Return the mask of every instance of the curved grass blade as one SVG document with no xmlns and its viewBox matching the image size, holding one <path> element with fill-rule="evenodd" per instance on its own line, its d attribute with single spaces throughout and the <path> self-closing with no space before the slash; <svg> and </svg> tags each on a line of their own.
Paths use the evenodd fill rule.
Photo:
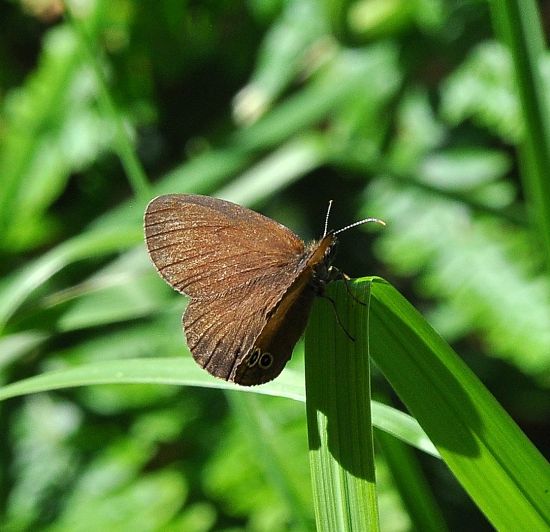
<svg viewBox="0 0 550 532">
<path fill-rule="evenodd" d="M 168 358 L 140 358 L 100 361 L 48 372 L 0 387 L 0 400 L 41 392 L 73 387 L 102 384 L 133 383 L 161 384 L 204 387 L 242 391 L 282 397 L 304 402 L 305 396 L 303 376 L 301 372 L 287 368 L 278 379 L 265 385 L 253 387 L 241 387 L 212 377 L 203 370 L 189 357 L 172 357 Z M 427 453 L 437 456 L 437 452 L 416 421 L 406 414 L 388 406 L 373 401 L 372 406 L 374 425 Z"/>
<path fill-rule="evenodd" d="M 21 270 L 4 279 L 0 287 L 0 331 L 29 294 L 44 282 L 68 264 L 75 261 L 92 256 L 98 257 L 132 247 L 143 239 L 141 227 L 121 226 L 114 228 L 100 229 L 79 235 L 67 241 L 48 252 Z"/>
<path fill-rule="evenodd" d="M 370 351 L 373 359 L 438 449 L 443 459 L 473 500 L 498 530 L 545 530 L 550 528 L 550 468 L 549 464 L 477 378 L 449 346 L 427 323 L 423 318 L 391 285 L 379 278 L 358 281 L 357 286 L 371 284 L 370 333 Z"/>
</svg>

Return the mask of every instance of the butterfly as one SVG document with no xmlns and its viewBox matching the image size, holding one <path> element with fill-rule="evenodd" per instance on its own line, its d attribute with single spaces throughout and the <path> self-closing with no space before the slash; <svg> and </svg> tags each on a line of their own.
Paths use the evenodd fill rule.
<svg viewBox="0 0 550 532">
<path fill-rule="evenodd" d="M 278 376 L 292 355 L 293 348 L 305 329 L 314 297 L 323 294 L 326 284 L 342 275 L 332 264 L 337 246 L 336 234 L 353 226 L 370 221 L 382 222 L 371 217 L 339 230 L 327 232 L 326 222 L 323 237 L 306 245 L 300 238 L 282 224 L 249 209 L 224 200 L 201 195 L 172 194 L 156 197 L 147 206 L 144 220 L 146 244 L 149 255 L 160 276 L 174 289 L 191 297 L 183 316 L 183 326 L 188 346 L 196 362 L 214 376 L 246 386 L 265 383 Z"/>
</svg>

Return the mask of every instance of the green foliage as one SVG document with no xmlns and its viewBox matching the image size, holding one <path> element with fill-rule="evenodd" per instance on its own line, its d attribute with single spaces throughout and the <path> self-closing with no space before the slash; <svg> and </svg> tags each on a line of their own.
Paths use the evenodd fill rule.
<svg viewBox="0 0 550 532">
<path fill-rule="evenodd" d="M 348 504 L 332 523 L 358 523 L 366 516 L 383 530 L 484 528 L 486 516 L 496 527 L 544 529 L 546 462 L 450 348 L 450 342 L 542 452 L 548 457 L 550 362 L 550 300 L 547 162 L 550 153 L 547 60 L 536 2 L 451 3 L 442 0 L 326 2 L 308 0 L 225 2 L 94 0 L 63 12 L 59 2 L 5 2 L 2 8 L 0 95 L 0 399 L 14 398 L 0 403 L 0 528 L 8 530 L 311 530 L 315 521 Z M 360 393 L 360 404 L 329 410 L 343 432 L 362 430 L 357 440 L 343 442 L 344 458 L 325 446 L 312 451 L 313 491 L 307 461 L 304 365 L 301 346 L 279 380 L 244 394 L 208 376 L 194 364 L 184 346 L 180 318 L 186 302 L 165 286 L 149 264 L 142 241 L 142 213 L 148 198 L 167 192 L 209 193 L 259 209 L 306 237 L 319 237 L 327 201 L 334 198 L 332 228 L 375 215 L 388 223 L 385 230 L 355 229 L 342 235 L 337 265 L 351 275 L 381 274 L 397 286 L 445 339 L 440 339 L 390 285 L 374 282 L 370 307 L 358 308 L 340 284 L 334 288 L 343 323 L 348 321 L 347 308 L 364 327 L 356 346 L 336 351 L 347 386 L 330 374 L 320 398 L 334 408 L 342 398 L 338 391 Z M 313 354 L 327 346 L 323 335 L 342 337 L 329 304 L 319 300 L 305 347 L 309 419 L 326 428 L 326 411 L 316 409 L 311 377 L 319 368 Z M 368 459 L 368 486 L 340 467 L 348 461 Z M 367 359 L 348 361 L 349 354 L 375 360 L 355 382 L 349 372 Z M 331 489 L 317 482 L 330 467 Z M 368 410 L 375 428 L 373 450 Z"/>
</svg>

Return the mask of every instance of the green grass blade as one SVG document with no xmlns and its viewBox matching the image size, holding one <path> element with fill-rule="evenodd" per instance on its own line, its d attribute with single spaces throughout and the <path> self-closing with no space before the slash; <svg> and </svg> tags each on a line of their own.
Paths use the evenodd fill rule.
<svg viewBox="0 0 550 532">
<path fill-rule="evenodd" d="M 24 119 L 12 124 L 6 123 L 3 116 L 3 128 L 10 127 L 2 136 L 0 150 L 0 172 L 2 183 L 0 190 L 0 231 L 4 232 L 12 221 L 17 204 L 17 198 L 35 154 L 39 152 L 39 145 L 43 138 L 41 133 L 49 128 L 55 122 L 58 111 L 56 102 L 63 101 L 63 96 L 78 66 L 77 43 L 68 37 L 64 43 L 65 48 L 63 53 L 55 55 L 55 68 L 50 68 L 48 72 L 48 83 L 42 83 L 40 91 L 32 90 L 34 112 L 26 114 Z"/>
<path fill-rule="evenodd" d="M 524 120 L 524 137 L 520 148 L 522 159 L 521 175 L 524 189 L 537 230 L 538 237 L 544 246 L 547 268 L 550 268 L 550 180 L 547 175 L 550 164 L 550 110 L 547 85 L 543 80 L 541 71 L 543 58 L 546 53 L 541 20 L 538 11 L 537 3 L 533 0 L 492 0 L 491 4 L 496 30 L 508 47 L 513 59 L 517 88 Z"/>
<path fill-rule="evenodd" d="M 303 383 L 300 374 L 286 369 L 284 379 L 278 379 L 268 386 L 254 387 L 241 387 L 211 376 L 197 365 L 190 357 L 169 357 L 167 358 L 142 358 L 101 361 L 49 372 L 13 383 L 0 389 L 0 400 L 27 394 L 72 387 L 100 384 L 135 383 L 183 385 L 254 392 L 291 398 L 302 401 L 304 396 Z"/>
<path fill-rule="evenodd" d="M 150 186 L 144 170 L 137 156 L 123 123 L 123 119 L 113 100 L 97 54 L 98 46 L 93 44 L 84 24 L 78 17 L 74 16 L 68 3 L 65 13 L 79 40 L 80 46 L 93 70 L 99 87 L 99 104 L 111 123 L 115 125 L 115 149 L 120 159 L 135 195 L 144 204 L 151 198 Z"/>
<path fill-rule="evenodd" d="M 4 279 L 0 287 L 0 331 L 29 294 L 49 278 L 68 264 L 78 260 L 92 256 L 98 257 L 128 248 L 142 241 L 142 230 L 141 226 L 133 227 L 119 227 L 99 229 L 84 233 L 64 242 L 21 270 Z"/>
<path fill-rule="evenodd" d="M 397 56 L 395 50 L 392 46 L 385 44 L 362 50 L 341 50 L 327 67 L 304 88 L 292 96 L 287 98 L 251 126 L 240 130 L 233 135 L 232 142 L 243 148 L 254 150 L 263 149 L 274 146 L 313 126 L 326 117 L 335 109 L 359 91 L 368 91 L 374 101 L 381 96 L 378 87 L 385 87 L 388 95 L 397 89 L 400 74 L 396 65 Z"/>
<path fill-rule="evenodd" d="M 0 336 L 0 379 L 3 381 L 5 377 L 3 370 L 15 361 L 27 354 L 45 341 L 50 335 L 45 332 L 37 330 L 28 330 L 9 335 Z"/>
<path fill-rule="evenodd" d="M 422 317 L 391 285 L 380 279 L 361 281 L 359 285 L 372 282 L 370 318 L 370 351 L 373 359 L 439 450 L 442 457 L 455 476 L 495 527 L 500 530 L 547 530 L 550 525 L 550 467 L 542 456 L 477 378 L 447 344 L 427 323 Z"/>
<path fill-rule="evenodd" d="M 203 370 L 189 357 L 171 357 L 169 358 L 141 358 L 100 361 L 48 372 L 0 387 L 0 400 L 35 393 L 73 387 L 102 384 L 133 383 L 160 384 L 203 387 L 233 390 L 283 397 L 305 402 L 303 373 L 288 368 L 275 380 L 265 385 L 253 387 L 241 387 L 213 377 Z M 373 401 L 372 406 L 373 422 L 376 426 L 425 452 L 437 456 L 437 452 L 423 431 L 413 418 L 397 410 Z M 0 349 L 7 347 L 0 342 Z"/>
<path fill-rule="evenodd" d="M 315 133 L 306 133 L 290 139 L 259 162 L 230 183 L 216 191 L 216 196 L 232 201 L 236 201 L 246 205 L 250 205 L 266 198 L 270 197 L 278 191 L 296 181 L 301 177 L 317 168 L 326 162 L 328 151 L 324 137 Z"/>
<path fill-rule="evenodd" d="M 415 419 L 409 415 L 383 403 L 372 400 L 371 405 L 372 420 L 375 427 L 426 453 L 440 459 L 439 453 L 431 441 Z"/>
<path fill-rule="evenodd" d="M 340 282 L 330 290 L 330 297 L 334 300 L 342 323 L 355 337 L 355 341 L 351 341 L 342 329 L 334 324 L 334 310 L 328 300 L 316 302 L 306 334 L 306 386 L 309 447 L 316 521 L 318 530 L 379 530 L 375 477 L 373 440 L 370 405 L 370 382 L 368 340 L 368 330 L 361 325 L 368 321 L 368 306 L 358 305 L 350 313 L 345 285 Z M 363 283 L 355 293 L 359 299 L 365 301 L 369 298 L 368 283 Z"/>
<path fill-rule="evenodd" d="M 289 452 L 287 447 L 280 448 L 278 435 L 268 417 L 268 413 L 261 402 L 254 395 L 234 393 L 227 393 L 226 396 L 243 430 L 250 439 L 252 450 L 256 455 L 256 459 L 264 471 L 271 484 L 279 493 L 281 497 L 286 503 L 293 516 L 292 530 L 298 532 L 311 530 L 312 526 L 311 510 L 300 495 L 301 492 L 293 481 L 293 476 L 285 460 L 284 452 Z"/>
<path fill-rule="evenodd" d="M 381 431 L 375 431 L 375 441 L 380 446 L 387 465 L 391 472 L 394 484 L 398 490 L 411 522 L 413 530 L 445 532 L 448 528 L 444 520 L 439 507 L 411 448 L 389 435 Z"/>
</svg>

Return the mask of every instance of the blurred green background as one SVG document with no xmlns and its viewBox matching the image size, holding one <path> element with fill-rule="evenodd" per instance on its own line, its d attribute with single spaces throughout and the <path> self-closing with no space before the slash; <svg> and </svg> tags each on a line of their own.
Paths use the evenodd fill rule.
<svg viewBox="0 0 550 532">
<path fill-rule="evenodd" d="M 46 371 L 111 358 L 185 356 L 180 318 L 185 302 L 160 280 L 149 263 L 142 239 L 142 214 L 147 201 L 159 193 L 192 192 L 223 197 L 251 207 L 287 225 L 307 240 L 321 235 L 328 201 L 334 199 L 331 226 L 336 229 L 365 216 L 378 216 L 389 224 L 383 232 L 364 227 L 342 234 L 337 265 L 352 276 L 378 274 L 395 284 L 455 348 L 542 452 L 550 457 L 550 289 L 544 237 L 529 222 L 518 147 L 527 128 L 514 85 L 512 59 L 495 37 L 489 6 L 485 2 L 430 0 L 316 1 L 312 0 L 180 1 L 87 0 L 76 2 L 68 14 L 60 0 L 16 0 L 0 2 L 0 362 L 0 385 Z M 205 389 L 147 385 L 115 385 L 70 389 L 0 403 L 0 529 L 5 530 L 236 530 L 273 531 L 313 527 L 304 406 L 293 401 Z M 489 525 L 439 460 L 417 455 L 451 530 L 490 530 Z M 380 452 L 376 465 L 383 530 L 409 531 L 411 524 Z M 400 406 L 382 376 L 376 373 L 373 394 Z M 300 369 L 303 349 L 299 346 L 290 364 Z M 548 25 L 549 4 L 541 1 L 542 21 Z M 544 59 L 542 80 L 548 80 L 550 61 Z"/>
</svg>

